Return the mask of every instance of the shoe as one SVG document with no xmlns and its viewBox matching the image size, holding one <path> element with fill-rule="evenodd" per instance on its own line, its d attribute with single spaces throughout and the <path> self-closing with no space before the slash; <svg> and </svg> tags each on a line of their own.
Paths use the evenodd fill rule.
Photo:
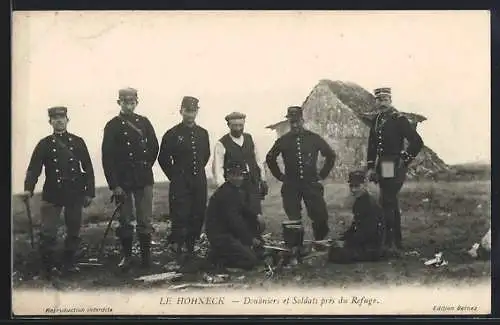
<svg viewBox="0 0 500 325">
<path fill-rule="evenodd" d="M 127 270 L 129 269 L 131 265 L 132 247 L 132 238 L 121 238 L 122 252 L 122 258 L 119 264 L 118 265 L 119 268 L 123 270 Z"/>
<path fill-rule="evenodd" d="M 151 237 L 148 235 L 141 235 L 139 238 L 140 243 L 141 257 L 141 266 L 144 268 L 149 268 L 151 265 Z"/>
<path fill-rule="evenodd" d="M 76 273 L 80 272 L 80 268 L 76 265 L 75 260 L 75 252 L 68 250 L 67 249 L 64 253 L 63 258 L 63 269 L 64 273 Z"/>
</svg>

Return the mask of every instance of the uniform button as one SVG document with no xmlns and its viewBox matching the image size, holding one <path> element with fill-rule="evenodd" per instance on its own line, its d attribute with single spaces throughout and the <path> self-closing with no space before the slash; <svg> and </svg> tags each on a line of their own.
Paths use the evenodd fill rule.
<svg viewBox="0 0 500 325">
<path fill-rule="evenodd" d="M 73 168 L 71 168 L 71 171 L 75 171 L 75 169 Z"/>
<path fill-rule="evenodd" d="M 69 158 L 69 161 L 73 161 L 74 159 L 73 158 Z"/>
<path fill-rule="evenodd" d="M 127 135 L 129 133 L 125 131 L 124 134 L 125 135 Z"/>
<path fill-rule="evenodd" d="M 192 141 L 193 146 L 195 143 L 195 141 Z"/>
<path fill-rule="evenodd" d="M 59 179 L 57 179 L 57 182 L 60 183 L 62 181 Z"/>
<path fill-rule="evenodd" d="M 146 150 L 142 151 L 145 153 L 148 151 Z"/>
<path fill-rule="evenodd" d="M 303 179 L 303 175 L 300 175 L 300 179 Z"/>
<path fill-rule="evenodd" d="M 54 158 L 53 161 L 56 162 L 57 162 L 57 158 Z"/>
<path fill-rule="evenodd" d="M 55 172 L 58 173 L 59 173 L 59 169 L 56 169 Z"/>
<path fill-rule="evenodd" d="M 68 141 L 72 141 L 72 138 L 70 137 L 69 136 Z"/>
<path fill-rule="evenodd" d="M 136 119 L 136 122 L 139 122 L 139 119 Z"/>
<path fill-rule="evenodd" d="M 57 141 L 54 139 L 52 139 L 52 142 L 55 143 Z"/>
<path fill-rule="evenodd" d="M 54 149 L 52 149 L 53 152 L 57 152 L 56 151 L 55 147 Z"/>
<path fill-rule="evenodd" d="M 73 150 L 73 147 L 69 147 L 70 150 Z"/>
<path fill-rule="evenodd" d="M 124 124 L 125 126 L 125 122 L 124 121 L 121 122 L 123 126 Z"/>
<path fill-rule="evenodd" d="M 126 142 L 128 143 L 126 144 L 130 146 L 130 142 Z"/>
<path fill-rule="evenodd" d="M 133 153 L 131 152 L 130 151 L 129 156 L 133 156 Z"/>
</svg>

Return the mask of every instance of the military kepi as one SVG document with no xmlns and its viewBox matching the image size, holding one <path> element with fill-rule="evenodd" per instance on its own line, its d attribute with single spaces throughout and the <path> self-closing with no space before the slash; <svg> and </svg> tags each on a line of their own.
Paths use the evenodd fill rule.
<svg viewBox="0 0 500 325">
<path fill-rule="evenodd" d="M 227 174 L 236 175 L 240 175 L 245 173 L 246 171 L 246 170 L 245 166 L 241 165 L 240 163 L 236 162 L 233 161 L 228 164 L 225 169 Z"/>
<path fill-rule="evenodd" d="M 353 171 L 349 173 L 348 178 L 348 182 L 350 186 L 357 186 L 363 184 L 365 181 L 366 172 L 359 170 L 357 171 Z"/>
<path fill-rule="evenodd" d="M 302 118 L 303 114 L 302 108 L 299 106 L 292 106 L 288 107 L 286 116 L 285 117 L 290 119 L 293 120 L 297 120 L 301 118 Z"/>
<path fill-rule="evenodd" d="M 378 88 L 374 90 L 374 93 L 375 97 L 390 96 L 391 96 L 391 88 L 387 87 L 381 87 L 383 88 Z"/>
<path fill-rule="evenodd" d="M 199 109 L 199 101 L 197 98 L 190 96 L 184 96 L 181 103 L 181 108 L 192 111 L 195 111 Z"/>
<path fill-rule="evenodd" d="M 137 98 L 137 90 L 133 88 L 129 87 L 125 88 L 123 88 L 119 90 L 119 97 L 120 99 L 133 97 L 131 98 Z"/>
<path fill-rule="evenodd" d="M 243 113 L 237 112 L 233 112 L 227 115 L 226 114 L 225 120 L 228 121 L 245 119 L 246 117 L 247 116 Z"/>
<path fill-rule="evenodd" d="M 54 106 L 56 107 L 52 107 L 48 108 L 48 113 L 49 117 L 61 116 L 66 116 L 67 114 L 67 108 L 63 106 Z"/>
</svg>

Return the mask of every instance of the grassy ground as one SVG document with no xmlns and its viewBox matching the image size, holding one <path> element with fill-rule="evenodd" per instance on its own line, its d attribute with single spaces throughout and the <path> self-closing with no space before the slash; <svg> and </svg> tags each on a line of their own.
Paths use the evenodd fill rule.
<svg viewBox="0 0 500 325">
<path fill-rule="evenodd" d="M 472 261 L 463 256 L 463 252 L 482 236 L 489 227 L 490 211 L 490 181 L 465 181 L 444 182 L 407 182 L 400 193 L 401 208 L 403 212 L 402 225 L 404 243 L 408 250 L 416 250 L 420 256 L 408 256 L 395 260 L 388 260 L 375 263 L 362 263 L 350 265 L 336 265 L 327 263 L 323 258 L 312 259 L 297 269 L 286 271 L 271 282 L 265 281 L 261 272 L 246 273 L 243 282 L 250 286 L 279 286 L 291 283 L 309 285 L 343 285 L 380 283 L 395 284 L 415 283 L 428 284 L 445 281 L 451 281 L 459 283 L 482 281 L 490 276 L 490 261 Z M 36 253 L 29 246 L 28 224 L 23 204 L 15 196 L 13 200 L 14 254 L 14 287 L 35 287 L 43 285 L 36 277 L 39 266 Z M 132 279 L 139 271 L 127 277 L 117 273 L 115 266 L 119 258 L 119 252 L 112 233 L 109 234 L 103 262 L 104 266 L 85 269 L 78 275 L 65 279 L 62 286 L 66 288 L 83 288 L 139 286 Z M 99 188 L 94 204 L 86 210 L 82 236 L 88 252 L 83 258 L 93 257 L 113 208 L 109 201 L 109 190 Z M 168 184 L 156 184 L 154 195 L 154 216 L 156 223 L 154 254 L 155 264 L 150 273 L 165 272 L 163 266 L 171 259 L 164 251 L 164 241 L 168 220 Z M 325 185 L 325 194 L 329 212 L 333 238 L 348 227 L 351 217 L 347 200 L 348 194 L 346 184 L 330 183 Z M 273 183 L 264 204 L 264 211 L 267 224 L 266 232 L 273 232 L 273 237 L 280 238 L 281 222 L 286 219 L 281 204 L 279 184 Z M 443 252 L 450 265 L 440 268 L 424 267 L 422 259 L 431 257 L 438 251 Z M 39 224 L 38 206 L 40 197 L 35 197 L 32 203 L 32 209 L 35 225 Z M 311 237 L 309 219 L 305 216 L 306 237 Z"/>
</svg>

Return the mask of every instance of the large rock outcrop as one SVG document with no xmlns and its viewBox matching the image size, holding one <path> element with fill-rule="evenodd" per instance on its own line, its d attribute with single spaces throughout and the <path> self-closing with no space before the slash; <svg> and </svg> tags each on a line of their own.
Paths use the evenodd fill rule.
<svg viewBox="0 0 500 325">
<path fill-rule="evenodd" d="M 375 99 L 372 94 L 358 85 L 348 82 L 321 80 L 313 89 L 303 103 L 305 124 L 307 128 L 322 135 L 338 154 L 336 165 L 331 175 L 334 179 L 346 179 L 349 171 L 358 168 L 363 168 L 365 164 L 369 129 L 368 124 L 375 115 L 373 110 Z M 408 178 L 430 177 L 438 173 L 449 170 L 448 166 L 429 148 L 425 146 L 411 166 L 408 173 Z M 282 121 L 267 127 L 276 131 L 279 137 L 289 130 L 287 121 Z M 402 112 L 416 128 L 419 122 L 426 121 L 425 117 L 417 114 Z"/>
</svg>

